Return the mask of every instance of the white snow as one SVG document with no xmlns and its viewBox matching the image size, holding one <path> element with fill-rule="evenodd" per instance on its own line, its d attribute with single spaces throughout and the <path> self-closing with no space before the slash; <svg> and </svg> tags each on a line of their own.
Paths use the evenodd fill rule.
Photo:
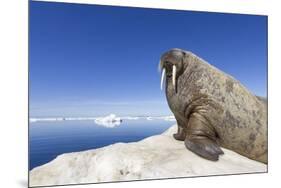
<svg viewBox="0 0 281 188">
<path fill-rule="evenodd" d="M 114 114 L 110 114 L 110 115 L 103 117 L 96 118 L 95 121 L 96 124 L 101 125 L 105 127 L 112 128 L 117 126 L 121 124 L 122 121 L 120 117 L 118 117 Z"/>
<path fill-rule="evenodd" d="M 162 134 L 150 137 L 138 142 L 130 143 L 118 143 L 94 150 L 64 154 L 59 156 L 51 162 L 36 168 L 30 171 L 30 186 L 42 186 L 67 184 L 88 183 L 148 179 L 201 176 L 244 173 L 267 172 L 267 165 L 247 158 L 227 149 L 223 149 L 225 154 L 216 162 L 206 160 L 196 155 L 185 148 L 183 142 L 175 140 L 171 135 L 176 132 L 176 124 Z"/>
</svg>

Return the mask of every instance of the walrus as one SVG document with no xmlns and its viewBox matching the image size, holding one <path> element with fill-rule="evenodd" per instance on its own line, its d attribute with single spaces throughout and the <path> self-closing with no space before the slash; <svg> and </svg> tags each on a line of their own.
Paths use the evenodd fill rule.
<svg viewBox="0 0 281 188">
<path fill-rule="evenodd" d="M 176 140 L 184 141 L 186 148 L 198 155 L 209 160 L 216 161 L 223 152 L 221 147 L 229 149 L 249 158 L 267 164 L 267 104 L 266 99 L 255 96 L 238 81 L 229 75 L 219 70 L 191 52 L 180 49 L 171 49 L 163 54 L 160 60 L 159 67 L 162 72 L 161 83 L 161 90 L 165 82 L 165 88 L 168 105 L 175 117 L 178 127 L 177 133 L 173 135 Z"/>
</svg>

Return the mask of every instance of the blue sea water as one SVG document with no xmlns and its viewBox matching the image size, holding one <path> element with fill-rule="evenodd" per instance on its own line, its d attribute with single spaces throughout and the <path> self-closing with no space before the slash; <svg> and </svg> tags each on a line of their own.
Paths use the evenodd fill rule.
<svg viewBox="0 0 281 188">
<path fill-rule="evenodd" d="M 106 127 L 96 124 L 94 120 L 72 121 L 63 121 L 41 122 L 32 122 L 29 126 L 29 170 L 49 162 L 54 159 L 59 155 L 65 153 L 81 151 L 98 148 L 119 142 L 131 142 L 138 141 L 150 136 L 162 133 L 176 122 L 161 120 L 147 120 L 143 118 L 136 120 L 125 120 L 119 125 L 113 128 Z"/>
</svg>

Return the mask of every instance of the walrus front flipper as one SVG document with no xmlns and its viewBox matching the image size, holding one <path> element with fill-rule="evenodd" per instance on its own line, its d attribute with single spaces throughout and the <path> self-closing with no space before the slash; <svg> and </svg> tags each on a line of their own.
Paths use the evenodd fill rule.
<svg viewBox="0 0 281 188">
<path fill-rule="evenodd" d="M 183 128 L 178 125 L 178 132 L 174 134 L 173 133 L 173 137 L 177 140 L 182 141 L 184 141 L 186 137 L 186 134 Z"/>
<path fill-rule="evenodd" d="M 190 139 L 186 138 L 185 141 L 185 146 L 190 150 L 200 156 L 209 160 L 216 161 L 218 160 L 220 154 L 223 154 L 223 152 L 217 144 L 210 140 L 211 139 L 206 138 Z"/>
<path fill-rule="evenodd" d="M 200 156 L 209 160 L 216 161 L 218 160 L 219 156 L 220 155 L 224 153 L 216 142 L 216 138 L 214 130 L 210 129 L 210 127 L 203 117 L 198 114 L 192 114 L 190 117 L 188 124 L 187 130 L 187 134 L 186 138 L 184 142 L 186 147 L 193 152 Z"/>
</svg>

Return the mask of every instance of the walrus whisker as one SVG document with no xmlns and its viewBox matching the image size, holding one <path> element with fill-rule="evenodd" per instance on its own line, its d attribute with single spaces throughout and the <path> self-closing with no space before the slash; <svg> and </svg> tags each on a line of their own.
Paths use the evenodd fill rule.
<svg viewBox="0 0 281 188">
<path fill-rule="evenodd" d="M 175 91 L 176 89 L 176 65 L 173 65 L 172 74 L 172 83 Z"/>
<path fill-rule="evenodd" d="M 163 89 L 163 83 L 166 76 L 165 74 L 166 70 L 165 67 L 162 72 L 161 80 L 161 84 L 160 87 L 162 91 Z"/>
</svg>

